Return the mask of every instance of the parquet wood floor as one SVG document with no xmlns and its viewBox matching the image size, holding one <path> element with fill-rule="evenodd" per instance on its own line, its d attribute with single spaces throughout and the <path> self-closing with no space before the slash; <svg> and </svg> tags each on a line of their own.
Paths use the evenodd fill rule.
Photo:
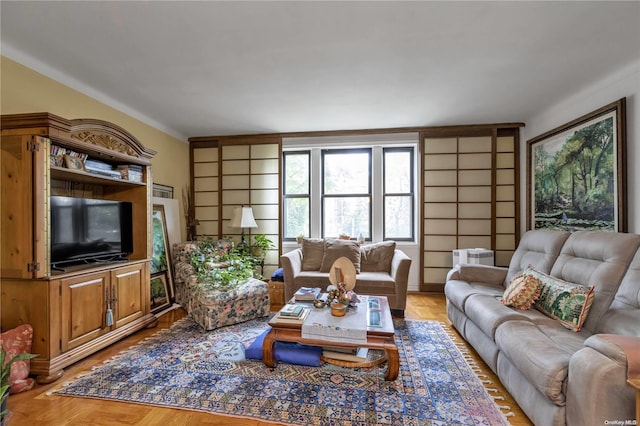
<svg viewBox="0 0 640 426">
<path fill-rule="evenodd" d="M 30 391 L 10 396 L 8 406 L 11 413 L 8 426 L 37 425 L 167 425 L 270 425 L 274 423 L 189 411 L 136 404 L 51 395 L 46 392 L 59 386 L 66 380 L 71 380 L 77 375 L 90 370 L 156 332 L 160 329 L 169 327 L 173 322 L 183 317 L 186 313 L 181 309 L 176 309 L 161 316 L 157 327 L 140 331 L 67 368 L 63 377 L 57 382 L 47 385 L 37 385 Z M 409 294 L 406 319 L 436 320 L 450 325 L 446 313 L 445 300 L 444 295 L 426 294 Z M 521 411 L 497 378 L 470 347 L 466 344 L 472 357 L 493 383 L 490 387 L 498 389 L 497 395 L 505 396 L 505 401 L 499 401 L 500 405 L 509 405 L 513 414 L 509 419 L 513 426 L 533 425 Z M 458 342 L 465 342 L 458 335 Z"/>
</svg>

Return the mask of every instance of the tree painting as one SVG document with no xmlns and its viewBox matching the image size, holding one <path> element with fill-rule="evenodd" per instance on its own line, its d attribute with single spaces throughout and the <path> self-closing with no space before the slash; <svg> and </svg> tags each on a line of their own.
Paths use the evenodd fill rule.
<svg viewBox="0 0 640 426">
<path fill-rule="evenodd" d="M 152 246 L 151 273 L 154 274 L 158 272 L 168 271 L 166 232 L 164 222 L 164 211 L 161 209 L 157 209 L 155 205 L 154 207 L 152 219 Z"/>
<path fill-rule="evenodd" d="M 616 230 L 617 205 L 616 148 L 616 132 L 614 126 L 614 113 L 609 113 L 563 133 L 536 143 L 532 146 L 533 160 L 531 165 L 533 172 L 535 228 L 559 229 L 572 231 L 579 230 Z"/>
</svg>

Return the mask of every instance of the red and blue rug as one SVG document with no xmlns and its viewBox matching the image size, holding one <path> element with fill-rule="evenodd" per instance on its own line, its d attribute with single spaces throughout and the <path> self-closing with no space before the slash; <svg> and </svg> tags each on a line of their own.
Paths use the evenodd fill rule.
<svg viewBox="0 0 640 426">
<path fill-rule="evenodd" d="M 205 332 L 188 317 L 175 323 L 171 328 L 163 330 L 90 373 L 56 391 L 60 395 L 95 398 L 146 404 L 301 425 L 508 425 L 507 420 L 441 324 L 433 321 L 396 320 L 396 340 L 400 355 L 400 374 L 395 382 L 384 381 L 386 364 L 368 368 L 347 368 L 329 364 L 313 367 L 280 363 L 274 370 L 255 360 L 241 360 L 243 350 L 268 327 L 264 318 Z"/>
</svg>

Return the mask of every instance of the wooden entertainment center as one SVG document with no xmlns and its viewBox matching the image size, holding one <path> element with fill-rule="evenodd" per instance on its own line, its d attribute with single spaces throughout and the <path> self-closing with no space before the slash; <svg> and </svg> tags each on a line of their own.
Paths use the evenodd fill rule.
<svg viewBox="0 0 640 426">
<path fill-rule="evenodd" d="M 152 181 L 150 163 L 155 152 L 146 148 L 128 132 L 112 123 L 90 119 L 68 120 L 49 113 L 1 115 L 1 212 L 0 291 L 1 325 L 3 331 L 25 323 L 31 324 L 34 330 L 32 352 L 40 355 L 31 361 L 31 371 L 40 383 L 48 383 L 60 377 L 65 367 L 142 328 L 156 325 L 157 319 L 150 312 L 151 203 Z M 133 249 L 126 259 L 69 266 L 60 271 L 51 267 L 51 234 L 50 199 L 54 195 L 131 202 Z M 118 166 L 141 171 L 141 179 L 91 173 L 84 170 L 84 162 L 74 160 L 75 154 L 110 165 L 117 171 Z M 49 155 L 57 149 L 71 155 L 65 166 L 55 162 Z"/>
</svg>

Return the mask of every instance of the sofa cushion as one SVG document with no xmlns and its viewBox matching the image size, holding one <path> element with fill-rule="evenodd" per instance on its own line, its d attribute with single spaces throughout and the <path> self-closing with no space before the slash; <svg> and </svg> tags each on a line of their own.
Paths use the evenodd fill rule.
<svg viewBox="0 0 640 426">
<path fill-rule="evenodd" d="M 609 309 L 615 297 L 636 252 L 640 246 L 640 235 L 626 233 L 606 231 L 575 231 L 567 240 L 558 258 L 549 274 L 565 281 L 586 285 L 595 284 L 593 303 L 584 326 L 592 332 L 599 328 L 602 318 Z"/>
<path fill-rule="evenodd" d="M 302 246 L 302 271 L 319 271 L 322 263 L 325 247 L 325 243 L 323 239 L 303 239 Z"/>
<path fill-rule="evenodd" d="M 531 311 L 516 310 L 499 303 L 499 297 L 485 294 L 472 294 L 466 299 L 464 311 L 468 318 L 478 326 L 486 336 L 493 340 L 497 328 L 505 322 L 513 320 L 528 320 L 524 313 Z"/>
<path fill-rule="evenodd" d="M 396 244 L 394 241 L 384 241 L 382 242 L 361 246 L 361 272 L 389 272 L 391 268 L 391 262 L 394 255 Z"/>
<path fill-rule="evenodd" d="M 511 306 L 517 309 L 526 310 L 530 308 L 540 295 L 540 290 L 541 284 L 540 280 L 530 275 L 525 275 L 521 274 L 513 278 L 508 285 L 500 301 L 503 305 Z"/>
<path fill-rule="evenodd" d="M 341 257 L 346 257 L 352 262 L 356 270 L 356 273 L 360 273 L 360 265 L 361 257 L 359 244 L 355 241 L 335 239 L 329 239 L 324 242 L 324 253 L 320 269 L 319 267 L 320 272 L 329 272 L 334 262 Z"/>
<path fill-rule="evenodd" d="M 539 310 L 552 318 L 556 319 L 565 327 L 574 331 L 580 331 L 593 302 L 594 290 L 594 286 L 588 286 L 567 282 L 543 273 L 532 268 L 528 268 L 523 274 L 533 276 L 541 281 L 540 297 L 535 303 L 535 307 Z"/>
<path fill-rule="evenodd" d="M 505 284 L 509 282 L 514 276 L 518 275 L 531 264 L 535 266 L 538 270 L 545 272 L 549 272 L 562 249 L 565 242 L 571 234 L 570 232 L 544 229 L 532 230 L 525 233 L 520 240 L 518 246 L 512 256 L 507 273 Z"/>
<path fill-rule="evenodd" d="M 396 284 L 393 279 L 388 273 L 378 272 L 363 272 L 358 274 L 354 291 L 358 294 L 380 295 L 393 296 L 396 292 Z"/>
<path fill-rule="evenodd" d="M 558 322 L 549 320 L 536 322 L 528 320 L 520 321 L 516 320 L 505 322 L 497 328 L 495 335 L 495 342 L 499 349 L 534 387 L 556 405 L 564 405 L 569 362 L 573 354 L 583 347 L 583 343 L 591 334 L 587 331 L 576 333 L 571 333 Z"/>
</svg>

